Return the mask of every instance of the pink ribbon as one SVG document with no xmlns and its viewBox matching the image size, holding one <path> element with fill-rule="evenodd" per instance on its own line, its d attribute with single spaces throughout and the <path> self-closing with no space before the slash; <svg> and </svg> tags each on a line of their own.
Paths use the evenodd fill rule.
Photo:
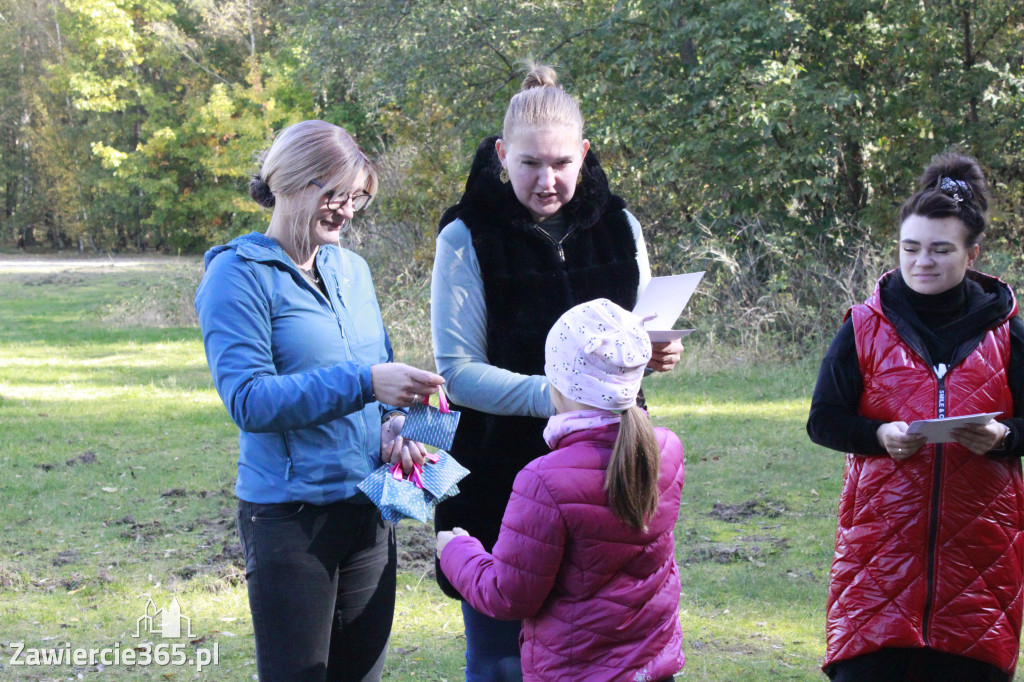
<svg viewBox="0 0 1024 682">
<path fill-rule="evenodd" d="M 449 405 L 443 388 L 439 387 L 438 389 L 439 405 L 439 413 L 446 414 L 450 413 Z M 422 403 L 429 406 L 430 400 L 429 394 L 427 394 L 422 396 Z"/>
<path fill-rule="evenodd" d="M 421 476 L 422 469 L 421 465 L 414 463 L 412 472 L 408 476 L 408 481 L 416 487 L 423 489 L 424 485 Z M 396 463 L 391 466 L 390 473 L 393 478 L 398 481 L 402 481 L 405 476 L 402 469 L 401 464 Z"/>
</svg>

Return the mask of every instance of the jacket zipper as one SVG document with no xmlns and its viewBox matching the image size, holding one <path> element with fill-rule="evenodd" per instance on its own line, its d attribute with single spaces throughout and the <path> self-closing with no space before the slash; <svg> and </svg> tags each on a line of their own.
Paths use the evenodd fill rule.
<svg viewBox="0 0 1024 682">
<path fill-rule="evenodd" d="M 336 319 L 342 339 L 349 357 L 352 357 L 351 345 L 350 341 L 345 332 L 345 327 L 339 310 L 332 305 L 331 307 Z M 345 309 L 344 299 L 341 289 L 341 284 L 335 274 L 332 274 L 332 284 L 334 288 L 339 308 Z M 360 437 L 360 442 L 365 442 L 368 437 L 369 430 L 366 428 L 365 419 L 359 421 Z M 326 282 L 326 276 L 324 280 Z"/>
<path fill-rule="evenodd" d="M 565 256 L 562 244 L 575 231 L 575 227 L 571 228 L 561 239 L 556 241 L 550 234 L 539 225 L 535 225 L 535 229 L 556 247 L 560 262 L 565 263 Z"/>
<path fill-rule="evenodd" d="M 289 481 L 290 479 L 292 468 L 292 462 L 291 451 L 286 432 L 282 436 L 282 440 L 284 444 L 286 460 L 284 477 L 285 481 Z M 263 376 L 269 376 L 271 373 L 264 371 L 257 371 L 252 376 L 253 380 Z M 253 521 L 255 521 L 255 517 L 253 517 Z"/>
<path fill-rule="evenodd" d="M 318 298 L 321 303 L 326 302 L 327 306 L 335 317 L 337 322 L 343 339 L 346 338 L 345 330 L 340 317 L 335 310 L 327 292 L 321 290 L 300 273 L 300 280 L 305 284 L 307 288 L 311 289 Z M 342 301 L 340 286 L 335 278 L 333 282 L 338 299 Z M 321 281 L 323 282 L 325 291 L 330 288 L 325 274 L 321 270 Z"/>
<path fill-rule="evenodd" d="M 930 510 L 929 532 L 927 552 L 927 594 L 925 608 L 922 621 L 922 634 L 925 646 L 930 647 L 929 637 L 930 621 L 935 593 L 935 575 L 937 559 L 937 539 L 939 527 L 939 506 L 940 502 L 943 459 L 943 443 L 936 443 L 935 449 Z M 946 413 L 946 400 L 945 379 L 947 368 L 944 364 L 940 364 L 935 369 L 938 380 L 937 403 L 937 418 L 944 418 Z"/>
</svg>

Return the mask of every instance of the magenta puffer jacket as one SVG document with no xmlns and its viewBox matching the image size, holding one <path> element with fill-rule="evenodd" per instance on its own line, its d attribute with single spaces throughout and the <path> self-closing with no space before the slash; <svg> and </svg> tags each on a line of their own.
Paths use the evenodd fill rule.
<svg viewBox="0 0 1024 682">
<path fill-rule="evenodd" d="M 673 675 L 683 666 L 682 634 L 678 616 L 680 581 L 674 553 L 674 527 L 678 517 L 684 477 L 683 447 L 677 436 L 665 428 L 654 429 L 661 449 L 658 507 L 645 532 L 628 526 L 613 515 L 603 488 L 606 469 L 618 431 L 618 423 L 573 433 L 562 438 L 556 451 L 532 461 L 517 477 L 493 554 L 488 554 L 474 537 L 457 536 L 446 546 L 441 557 L 442 570 L 473 608 L 497 619 L 522 620 L 521 649 L 524 680 L 567 680 L 648 682 Z"/>
</svg>

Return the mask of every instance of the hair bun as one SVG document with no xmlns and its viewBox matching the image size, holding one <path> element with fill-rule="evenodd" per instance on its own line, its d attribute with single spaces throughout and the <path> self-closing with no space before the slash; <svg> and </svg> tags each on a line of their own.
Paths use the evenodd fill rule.
<svg viewBox="0 0 1024 682">
<path fill-rule="evenodd" d="M 976 160 L 971 157 L 954 152 L 934 156 L 920 179 L 919 191 L 941 191 L 951 196 L 956 195 L 959 201 L 968 201 L 983 213 L 988 207 L 988 193 L 984 175 Z"/>
<path fill-rule="evenodd" d="M 265 208 L 273 208 L 276 202 L 275 197 L 269 186 L 263 179 L 259 173 L 255 173 L 250 181 L 248 187 L 250 196 L 261 206 Z"/>
<path fill-rule="evenodd" d="M 521 90 L 525 91 L 532 88 L 549 86 L 553 87 L 558 85 L 558 78 L 554 68 L 548 65 L 539 64 L 531 62 L 527 62 L 526 66 L 528 72 L 521 85 Z"/>
</svg>

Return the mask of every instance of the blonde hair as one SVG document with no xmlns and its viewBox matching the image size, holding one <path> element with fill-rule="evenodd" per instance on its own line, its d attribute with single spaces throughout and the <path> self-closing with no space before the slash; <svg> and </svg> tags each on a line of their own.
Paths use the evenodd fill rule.
<svg viewBox="0 0 1024 682">
<path fill-rule="evenodd" d="M 294 199 L 287 223 L 300 243 L 308 245 L 308 225 L 319 207 L 320 195 L 326 191 L 348 192 L 361 175 L 365 174 L 365 190 L 372 195 L 376 194 L 378 183 L 377 172 L 369 158 L 344 128 L 319 120 L 307 120 L 289 126 L 277 134 L 271 146 L 258 157 L 259 170 L 249 183 L 249 192 L 253 199 L 266 208 L 275 208 L 279 197 Z M 311 183 L 315 180 L 321 184 L 322 188 Z"/>
<path fill-rule="evenodd" d="M 660 469 L 660 450 L 649 418 L 642 409 L 634 405 L 623 412 L 618 434 L 606 473 L 604 488 L 608 495 L 609 504 L 614 515 L 626 524 L 639 529 L 645 529 L 658 504 L 658 480 Z"/>
<path fill-rule="evenodd" d="M 528 61 L 524 64 L 528 72 L 521 86 L 521 91 L 512 97 L 504 118 L 502 138 L 509 141 L 520 127 L 528 127 L 533 129 L 557 126 L 573 127 L 581 140 L 583 135 L 583 119 L 578 103 L 558 83 L 557 75 L 553 67 Z"/>
</svg>

